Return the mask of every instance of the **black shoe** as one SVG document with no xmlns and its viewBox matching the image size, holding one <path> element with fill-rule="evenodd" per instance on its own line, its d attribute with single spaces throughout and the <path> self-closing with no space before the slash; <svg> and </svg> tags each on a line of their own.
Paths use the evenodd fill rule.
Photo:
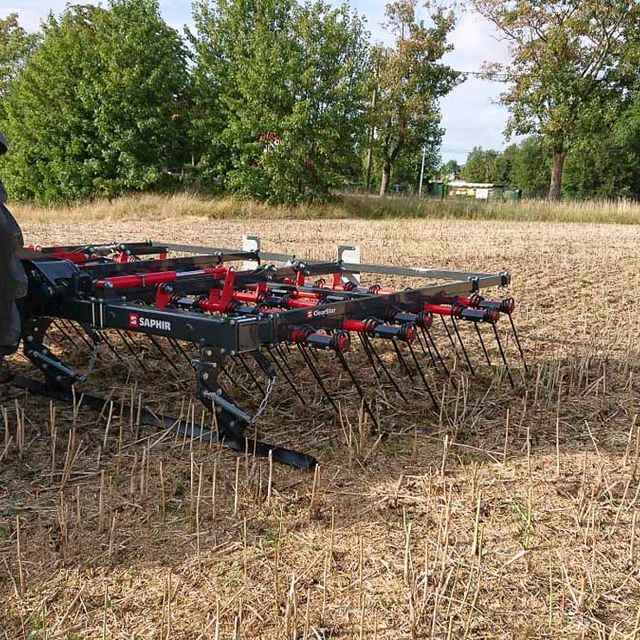
<svg viewBox="0 0 640 640">
<path fill-rule="evenodd" d="M 20 344 L 18 343 L 14 345 L 0 345 L 0 360 L 6 356 L 10 356 L 16 353 Z"/>
</svg>

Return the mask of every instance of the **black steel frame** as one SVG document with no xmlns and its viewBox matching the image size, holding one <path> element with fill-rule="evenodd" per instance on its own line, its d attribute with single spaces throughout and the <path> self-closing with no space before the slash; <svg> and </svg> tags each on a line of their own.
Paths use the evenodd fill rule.
<svg viewBox="0 0 640 640">
<path fill-rule="evenodd" d="M 340 331 L 344 320 L 382 318 L 389 309 L 409 313 L 419 312 L 426 301 L 436 303 L 494 287 L 504 287 L 510 284 L 509 272 L 482 273 L 344 263 L 340 261 L 308 261 L 284 254 L 138 242 L 99 245 L 38 248 L 38 258 L 22 260 L 30 282 L 29 293 L 22 306 L 24 354 L 44 375 L 44 384 L 18 377 L 14 382 L 20 386 L 56 397 L 68 397 L 73 387 L 83 381 L 82 376 L 52 354 L 45 343 L 47 330 L 54 319 L 70 320 L 83 325 L 89 344 L 99 345 L 105 330 L 111 329 L 187 341 L 197 345 L 199 353 L 193 364 L 197 372 L 198 396 L 206 407 L 217 414 L 218 433 L 201 434 L 194 425 L 164 419 L 158 426 L 171 425 L 185 433 L 223 443 L 238 451 L 267 455 L 271 450 L 276 460 L 302 468 L 312 467 L 317 463 L 313 457 L 245 438 L 245 429 L 254 422 L 222 389 L 218 379 L 226 357 L 250 353 L 270 381 L 276 374 L 271 362 L 261 355 L 261 349 L 270 349 L 290 340 L 291 332 L 301 327 L 330 334 Z M 316 295 L 318 304 L 304 309 L 265 309 L 265 305 L 236 304 L 230 313 L 213 315 L 194 308 L 193 301 L 224 285 L 224 278 L 214 276 L 215 266 L 251 260 L 260 266 L 250 271 L 234 271 L 235 289 L 248 289 L 260 285 L 267 290 L 267 300 L 283 301 L 292 292 Z M 300 273 L 307 277 L 366 273 L 410 277 L 431 283 L 402 291 L 375 294 L 359 289 L 349 291 L 333 290 L 293 282 Z M 173 304 L 165 308 L 154 307 L 159 286 L 171 297 Z M 55 257 L 62 252 L 83 254 L 87 261 L 79 263 Z M 176 272 L 172 282 L 158 282 L 151 275 Z M 123 276 L 138 276 L 130 286 L 112 286 Z M 169 251 L 191 255 L 173 258 L 154 259 L 149 256 L 165 254 Z M 129 262 L 114 262 L 110 257 L 115 252 L 128 256 Z M 146 422 L 158 424 L 157 418 L 148 412 Z"/>
</svg>

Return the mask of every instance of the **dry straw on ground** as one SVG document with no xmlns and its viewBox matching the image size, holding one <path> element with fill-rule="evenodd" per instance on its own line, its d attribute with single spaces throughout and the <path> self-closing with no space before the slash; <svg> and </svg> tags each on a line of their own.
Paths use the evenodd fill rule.
<svg viewBox="0 0 640 640">
<path fill-rule="evenodd" d="M 312 257 L 331 255 L 337 243 L 360 242 L 367 261 L 486 270 L 508 267 L 513 273 L 513 292 L 520 304 L 516 314 L 533 371 L 526 385 L 514 394 L 502 379 L 483 385 L 475 381 L 450 394 L 443 416 L 431 416 L 420 393 L 397 416 L 389 439 L 378 443 L 355 419 L 344 424 L 289 397 L 268 411 L 263 429 L 275 440 L 313 448 L 324 465 L 316 476 L 234 455 L 196 442 L 178 441 L 118 419 L 118 403 L 100 417 L 11 391 L 0 391 L 0 638 L 361 638 L 640 638 L 639 462 L 640 452 L 640 396 L 639 367 L 640 227 L 467 221 L 283 221 L 275 225 L 187 218 L 161 220 L 154 216 L 142 222 L 103 222 L 92 227 L 32 220 L 24 226 L 27 240 L 36 244 L 148 238 L 225 246 L 237 245 L 242 233 L 259 232 L 267 249 L 299 252 L 301 247 Z M 180 393 L 181 381 L 167 371 L 169 393 Z M 125 387 L 128 381 L 102 378 L 96 385 Z"/>
<path fill-rule="evenodd" d="M 194 194 L 180 193 L 170 196 L 143 194 L 119 198 L 113 201 L 101 200 L 68 206 L 42 207 L 26 204 L 14 204 L 14 211 L 23 222 L 54 222 L 62 220 L 84 224 L 90 221 L 167 219 L 189 217 L 204 217 L 215 219 L 400 219 L 406 218 L 529 221 L 578 222 L 636 224 L 640 223 L 640 203 L 625 200 L 571 201 L 552 203 L 542 200 L 526 200 L 520 203 L 450 199 L 446 201 L 400 197 L 379 198 L 374 196 L 345 195 L 326 205 L 272 206 L 253 201 L 230 198 L 208 198 Z"/>
</svg>

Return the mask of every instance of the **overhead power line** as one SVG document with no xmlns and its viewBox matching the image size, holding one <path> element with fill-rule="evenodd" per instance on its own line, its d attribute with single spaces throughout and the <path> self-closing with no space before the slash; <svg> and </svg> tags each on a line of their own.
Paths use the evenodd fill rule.
<svg viewBox="0 0 640 640">
<path fill-rule="evenodd" d="M 492 78 L 488 78 L 486 72 L 478 71 L 470 71 L 454 70 L 458 73 L 462 75 L 475 77 L 489 81 L 505 82 L 509 80 L 508 75 L 504 73 L 491 73 Z"/>
</svg>

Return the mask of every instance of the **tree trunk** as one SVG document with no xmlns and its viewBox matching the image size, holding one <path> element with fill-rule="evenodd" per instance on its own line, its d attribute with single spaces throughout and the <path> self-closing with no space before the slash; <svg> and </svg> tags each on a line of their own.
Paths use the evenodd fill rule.
<svg viewBox="0 0 640 640">
<path fill-rule="evenodd" d="M 380 197 L 384 197 L 386 195 L 390 180 L 391 174 L 391 164 L 385 161 L 383 165 L 382 176 L 380 190 Z"/>
<path fill-rule="evenodd" d="M 548 197 L 550 202 L 554 202 L 560 200 L 561 196 L 563 171 L 566 153 L 563 149 L 556 149 L 554 152 L 553 167 L 552 169 L 551 180 Z"/>
</svg>

